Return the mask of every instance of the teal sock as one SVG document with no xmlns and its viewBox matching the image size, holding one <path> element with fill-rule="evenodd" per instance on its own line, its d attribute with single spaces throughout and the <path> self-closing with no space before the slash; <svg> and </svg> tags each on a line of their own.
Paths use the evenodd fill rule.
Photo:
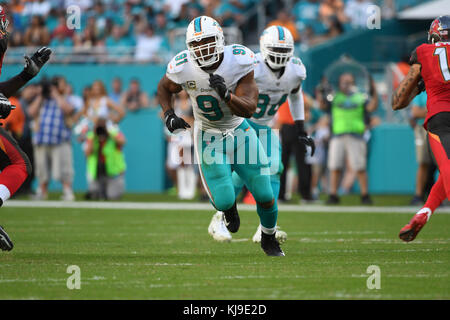
<svg viewBox="0 0 450 320">
<path fill-rule="evenodd" d="M 243 186 L 244 186 L 244 182 L 242 178 L 234 171 L 232 173 L 232 179 L 233 185 L 235 192 L 235 196 L 238 197 L 238 196 L 242 190 Z"/>
<path fill-rule="evenodd" d="M 262 228 L 263 231 L 268 234 L 272 234 L 275 233 L 275 229 L 277 221 L 278 210 L 277 206 L 277 202 L 275 201 L 273 206 L 270 208 L 263 208 L 261 205 L 257 204 L 257 212 L 260 218 L 260 221 Z"/>
<path fill-rule="evenodd" d="M 271 175 L 271 177 L 270 177 L 272 189 L 275 201 L 277 202 L 280 190 L 280 175 L 276 174 L 275 175 Z"/>
</svg>

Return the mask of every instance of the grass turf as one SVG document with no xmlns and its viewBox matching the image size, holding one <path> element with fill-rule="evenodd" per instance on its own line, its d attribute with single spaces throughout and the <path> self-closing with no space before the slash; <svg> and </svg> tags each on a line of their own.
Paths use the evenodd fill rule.
<svg viewBox="0 0 450 320">
<path fill-rule="evenodd" d="M 414 242 L 406 244 L 397 239 L 398 230 L 410 219 L 410 215 L 390 213 L 279 213 L 279 224 L 288 234 L 288 241 L 282 246 L 287 256 L 282 258 L 266 257 L 258 245 L 250 241 L 258 223 L 256 212 L 241 212 L 241 228 L 231 243 L 217 243 L 206 233 L 212 212 L 63 209 L 35 209 L 9 208 L 5 206 L 0 210 L 0 221 L 15 242 L 15 249 L 10 252 L 0 252 L 0 299 L 450 299 L 450 281 L 448 267 L 450 261 L 449 234 L 450 215 L 436 214 Z M 369 276 L 366 272 L 368 265 L 378 265 L 381 270 L 381 290 L 368 290 L 365 284 Z M 65 284 L 70 275 L 65 272 L 69 265 L 78 265 L 81 270 L 81 290 L 68 290 Z"/>
</svg>

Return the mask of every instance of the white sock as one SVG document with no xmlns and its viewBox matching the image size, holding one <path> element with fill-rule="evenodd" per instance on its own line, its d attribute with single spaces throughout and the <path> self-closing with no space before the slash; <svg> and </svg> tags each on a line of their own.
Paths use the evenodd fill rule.
<svg viewBox="0 0 450 320">
<path fill-rule="evenodd" d="M 0 185 L 0 198 L 2 199 L 3 203 L 10 198 L 11 194 L 9 190 L 5 185 L 1 184 Z"/>
<path fill-rule="evenodd" d="M 421 209 L 415 214 L 424 214 L 424 212 L 427 216 L 427 221 L 429 220 L 432 214 L 432 212 L 430 208 L 426 207 L 425 207 Z"/>
<path fill-rule="evenodd" d="M 270 235 L 275 234 L 276 230 L 276 226 L 272 228 L 267 228 L 261 225 L 261 229 L 263 233 L 268 234 Z"/>
</svg>

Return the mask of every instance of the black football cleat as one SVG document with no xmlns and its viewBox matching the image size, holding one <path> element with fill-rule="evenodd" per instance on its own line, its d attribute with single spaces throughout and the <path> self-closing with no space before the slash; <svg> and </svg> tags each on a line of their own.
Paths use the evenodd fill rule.
<svg viewBox="0 0 450 320">
<path fill-rule="evenodd" d="M 13 248 L 13 244 L 5 230 L 4 230 L 2 226 L 0 226 L 0 249 L 4 251 L 11 251 Z"/>
<path fill-rule="evenodd" d="M 266 254 L 266 255 L 271 256 L 285 256 L 284 252 L 282 250 L 278 241 L 275 236 L 275 233 L 271 235 L 261 232 L 261 247 Z"/>
<path fill-rule="evenodd" d="M 240 218 L 236 207 L 236 203 L 234 203 L 233 207 L 225 211 L 224 210 L 223 220 L 224 218 L 224 223 L 228 230 L 232 233 L 234 233 L 238 231 L 240 226 Z"/>
</svg>

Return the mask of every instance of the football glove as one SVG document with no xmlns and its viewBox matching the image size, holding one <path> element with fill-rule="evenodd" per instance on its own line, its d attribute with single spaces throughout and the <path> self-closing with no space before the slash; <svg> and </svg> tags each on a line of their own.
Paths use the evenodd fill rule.
<svg viewBox="0 0 450 320">
<path fill-rule="evenodd" d="M 11 110 L 15 109 L 15 106 L 12 105 L 8 98 L 6 98 L 1 92 L 0 94 L 0 119 L 6 119 L 9 115 L 11 111 Z"/>
<path fill-rule="evenodd" d="M 48 61 L 52 52 L 50 48 L 44 47 L 42 47 L 37 51 L 30 57 L 26 55 L 24 56 L 25 60 L 25 64 L 24 71 L 29 75 L 32 77 L 36 76 L 45 63 Z"/>
<path fill-rule="evenodd" d="M 178 129 L 183 129 L 190 128 L 190 125 L 183 119 L 179 117 L 175 114 L 173 110 L 169 110 L 164 113 L 166 126 L 171 133 Z"/>
<path fill-rule="evenodd" d="M 231 94 L 227 87 L 226 86 L 225 81 L 223 77 L 219 75 L 210 74 L 209 83 L 210 83 L 210 87 L 214 89 L 218 94 L 225 102 L 229 102 L 231 98 Z"/>
<path fill-rule="evenodd" d="M 297 120 L 296 122 L 295 120 L 295 125 L 299 141 L 306 146 L 312 147 L 311 148 L 311 156 L 313 156 L 315 151 L 315 143 L 313 139 L 308 135 L 307 134 L 304 128 L 304 121 L 302 120 Z"/>
</svg>

